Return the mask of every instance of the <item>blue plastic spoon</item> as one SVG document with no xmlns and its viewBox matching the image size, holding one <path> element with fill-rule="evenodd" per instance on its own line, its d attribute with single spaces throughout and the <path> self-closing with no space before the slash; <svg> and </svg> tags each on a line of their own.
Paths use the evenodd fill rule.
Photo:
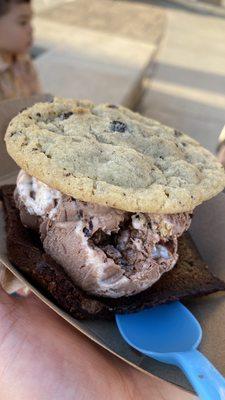
<svg viewBox="0 0 225 400">
<path fill-rule="evenodd" d="M 202 333 L 201 326 L 188 309 L 179 302 L 174 302 L 167 305 L 158 306 L 135 313 L 120 315 L 116 315 L 117 326 L 123 338 L 128 344 L 146 355 L 151 357 L 159 361 L 175 365 L 181 368 L 191 383 L 201 400 L 218 400 L 225 399 L 225 379 L 207 359 L 197 349 L 202 337 Z"/>
</svg>

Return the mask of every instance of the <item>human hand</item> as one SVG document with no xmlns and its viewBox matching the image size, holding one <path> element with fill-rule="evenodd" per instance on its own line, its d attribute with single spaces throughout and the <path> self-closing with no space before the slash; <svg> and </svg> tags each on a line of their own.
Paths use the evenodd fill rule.
<svg viewBox="0 0 225 400">
<path fill-rule="evenodd" d="M 113 399 L 128 400 L 193 400 L 195 397 L 186 393 L 175 387 L 154 377 L 150 377 L 127 364 L 92 342 L 80 333 L 34 296 L 30 295 L 26 298 L 15 298 L 8 295 L 0 287 L 0 382 L 0 398 L 10 400 L 77 400 Z"/>
</svg>

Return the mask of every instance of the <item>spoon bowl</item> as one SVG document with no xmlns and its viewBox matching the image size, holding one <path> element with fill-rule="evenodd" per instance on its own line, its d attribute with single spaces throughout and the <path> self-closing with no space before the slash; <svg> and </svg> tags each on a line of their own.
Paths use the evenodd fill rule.
<svg viewBox="0 0 225 400">
<path fill-rule="evenodd" d="M 116 315 L 116 320 L 119 331 L 126 342 L 131 346 L 142 353 L 159 361 L 175 365 L 181 368 L 202 400 L 225 400 L 225 379 L 216 369 L 197 349 L 202 337 L 202 330 L 200 324 L 186 307 L 178 301 L 171 303 L 147 309 L 131 314 L 120 314 Z"/>
<path fill-rule="evenodd" d="M 187 308 L 183 306 L 180 302 L 176 302 L 144 310 L 136 313 L 119 315 L 116 316 L 117 324 L 123 337 L 125 337 L 128 343 L 130 340 L 130 345 L 143 353 L 154 354 L 154 356 L 161 360 L 168 357 L 170 353 L 190 350 L 190 348 L 197 348 L 202 338 L 202 331 L 200 325 Z M 140 327 L 144 327 L 141 333 L 141 344 L 140 341 Z"/>
</svg>

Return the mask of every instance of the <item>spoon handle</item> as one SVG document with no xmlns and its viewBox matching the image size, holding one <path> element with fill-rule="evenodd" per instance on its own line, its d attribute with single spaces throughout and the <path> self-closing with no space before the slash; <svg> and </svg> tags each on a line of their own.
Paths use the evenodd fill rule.
<svg viewBox="0 0 225 400">
<path fill-rule="evenodd" d="M 225 379 L 219 372 L 210 362 L 206 357 L 197 350 L 192 350 L 190 351 L 176 353 L 176 362 L 179 367 L 183 370 L 189 381 L 190 381 L 201 400 L 225 400 Z"/>
</svg>

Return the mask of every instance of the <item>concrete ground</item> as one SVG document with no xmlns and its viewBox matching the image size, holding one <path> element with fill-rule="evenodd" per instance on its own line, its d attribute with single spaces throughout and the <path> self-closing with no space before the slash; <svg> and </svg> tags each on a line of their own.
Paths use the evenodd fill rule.
<svg viewBox="0 0 225 400">
<path fill-rule="evenodd" d="M 218 136 L 224 124 L 225 94 L 225 16 L 217 12 L 212 13 L 207 9 L 185 6 L 185 1 L 157 1 L 145 0 L 141 1 L 89 0 L 33 0 L 37 15 L 35 22 L 38 46 L 46 51 L 38 57 L 36 62 L 45 91 L 61 96 L 89 98 L 97 102 L 106 101 L 123 104 L 132 107 L 137 104 L 137 110 L 150 117 L 155 118 L 166 124 L 174 126 L 190 134 L 211 150 L 215 150 Z M 139 102 L 143 87 L 142 83 L 143 73 L 145 77 L 145 93 Z M 164 38 L 157 53 L 163 31 Z"/>
<path fill-rule="evenodd" d="M 145 93 L 138 107 L 138 111 L 147 116 L 157 119 L 166 124 L 171 125 L 190 134 L 211 150 L 215 151 L 218 136 L 225 123 L 225 43 L 224 39 L 225 25 L 225 18 L 199 13 L 169 4 L 169 2 L 159 2 L 167 12 L 167 27 L 163 42 L 154 63 L 149 71 L 145 84 Z"/>
<path fill-rule="evenodd" d="M 39 55 L 36 60 L 36 64 L 44 90 L 58 96 L 88 98 L 96 102 L 109 102 L 133 107 L 139 99 L 143 90 L 142 82 L 144 71 L 156 53 L 165 24 L 165 11 L 154 5 L 149 6 L 143 3 L 132 3 L 128 1 L 100 0 L 78 0 L 65 2 L 58 0 L 54 6 L 52 1 L 35 0 L 34 4 L 36 12 L 36 17 L 34 22 L 36 33 L 36 42 L 38 47 L 35 51 Z"/>
<path fill-rule="evenodd" d="M 160 39 L 165 19 L 165 13 L 162 8 L 157 6 L 157 1 L 150 5 L 140 1 L 90 0 L 68 0 L 62 2 L 56 6 L 38 12 L 38 16 L 49 21 L 57 22 L 61 24 L 74 26 L 82 28 L 94 30 L 100 32 L 104 32 L 118 36 L 141 41 L 148 44 L 155 43 Z"/>
</svg>

